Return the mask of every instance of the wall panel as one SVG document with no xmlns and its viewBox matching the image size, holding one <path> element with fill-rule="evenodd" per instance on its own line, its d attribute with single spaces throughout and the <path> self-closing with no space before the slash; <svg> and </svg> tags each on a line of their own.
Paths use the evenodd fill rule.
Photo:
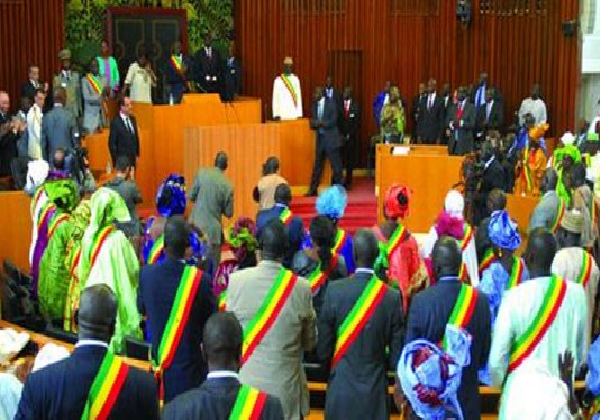
<svg viewBox="0 0 600 420">
<path fill-rule="evenodd" d="M 355 87 L 364 110 L 362 140 L 365 144 L 375 128 L 371 112 L 372 101 L 388 78 L 398 83 L 409 108 L 419 82 L 435 76 L 439 89 L 447 81 L 453 86 L 473 83 L 482 69 L 488 71 L 491 82 L 499 88 L 504 98 L 506 121 L 510 120 L 534 82 L 539 81 L 549 108 L 550 132 L 553 136 L 573 128 L 575 120 L 575 97 L 579 74 L 579 38 L 562 36 L 561 22 L 579 18 L 579 0 L 550 0 L 540 3 L 543 10 L 536 9 L 536 0 L 524 0 L 509 7 L 497 0 L 484 2 L 474 1 L 474 19 L 470 26 L 465 27 L 455 19 L 455 0 L 424 2 L 435 6 L 413 7 L 413 0 L 345 0 L 341 9 L 338 0 L 321 0 L 318 8 L 306 9 L 302 0 L 236 0 L 236 20 L 237 42 L 244 65 L 245 94 L 262 97 L 269 117 L 273 79 L 280 70 L 284 55 L 293 55 L 295 62 L 295 70 L 302 82 L 304 109 L 308 108 L 314 87 L 323 82 L 329 66 L 350 65 L 349 62 L 331 63 L 331 51 L 355 51 L 362 54 L 361 84 Z M 394 14 L 394 7 L 402 12 Z"/>
<path fill-rule="evenodd" d="M 20 86 L 27 78 L 27 68 L 29 64 L 37 64 L 40 68 L 40 76 L 41 80 L 50 82 L 53 73 L 59 70 L 57 53 L 63 47 L 64 39 L 64 0 L 0 0 L 0 60 L 0 90 L 6 90 L 10 93 L 13 110 L 17 108 Z"/>
</svg>

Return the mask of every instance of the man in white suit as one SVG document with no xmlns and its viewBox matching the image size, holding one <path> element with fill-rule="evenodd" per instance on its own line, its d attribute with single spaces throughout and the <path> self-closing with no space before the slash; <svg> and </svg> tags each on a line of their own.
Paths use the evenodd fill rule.
<svg viewBox="0 0 600 420">
<path fill-rule="evenodd" d="M 275 79 L 273 87 L 272 108 L 273 120 L 294 120 L 303 116 L 302 105 L 302 98 L 299 78 L 292 73 L 293 61 L 291 57 L 284 58 L 284 69 L 282 74 L 278 75 Z"/>
</svg>

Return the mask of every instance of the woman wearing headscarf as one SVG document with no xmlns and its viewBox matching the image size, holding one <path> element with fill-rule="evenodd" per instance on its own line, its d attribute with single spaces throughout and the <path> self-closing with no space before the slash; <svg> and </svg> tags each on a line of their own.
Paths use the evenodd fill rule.
<svg viewBox="0 0 600 420">
<path fill-rule="evenodd" d="M 344 257 L 348 275 L 354 274 L 355 268 L 353 254 L 353 244 L 351 236 L 343 229 L 337 226 L 339 221 L 343 216 L 347 203 L 347 195 L 345 190 L 342 186 L 334 185 L 323 191 L 316 200 L 316 210 L 318 215 L 328 217 L 334 225 L 335 235 L 334 243 L 331 252 L 336 255 Z M 307 236 L 303 244 L 303 248 L 312 248 L 311 238 Z"/>
<path fill-rule="evenodd" d="M 456 239 L 462 251 L 463 263 L 463 268 L 461 271 L 461 275 L 463 282 L 470 278 L 470 284 L 476 288 L 479 284 L 479 274 L 474 235 L 473 229 L 468 222 L 464 220 L 464 198 L 457 190 L 450 190 L 446 196 L 445 200 L 444 209 L 440 214 L 428 234 L 420 251 L 421 257 L 425 259 L 427 264 L 434 246 L 438 238 L 442 236 L 449 236 Z"/>
<path fill-rule="evenodd" d="M 398 287 L 401 291 L 404 312 L 407 312 L 411 293 L 421 286 L 420 268 L 421 264 L 417 241 L 403 225 L 402 220 L 409 214 L 410 189 L 394 184 L 386 192 L 383 209 L 385 220 L 381 225 L 374 228 L 374 232 L 379 239 L 381 252 L 376 264 L 376 270 L 381 278 L 386 278 L 391 285 Z"/>
<path fill-rule="evenodd" d="M 390 89 L 389 102 L 385 104 L 381 112 L 381 118 L 380 122 L 382 139 L 384 143 L 400 143 L 402 140 L 404 129 L 404 124 L 405 120 L 404 111 L 398 87 L 394 86 Z"/>
<path fill-rule="evenodd" d="M 64 263 L 67 250 L 67 243 L 73 230 L 70 214 L 76 206 L 79 200 L 79 194 L 75 182 L 71 179 L 54 181 L 47 183 L 45 189 L 50 201 L 54 204 L 56 210 L 48 229 L 48 244 L 41 259 L 39 272 L 38 293 L 40 311 L 49 322 L 63 317 L 67 292 L 70 282 L 69 271 Z"/>
<path fill-rule="evenodd" d="M 118 302 L 118 307 L 115 333 L 111 342 L 111 349 L 116 352 L 122 352 L 125 347 L 125 337 L 130 336 L 141 338 L 140 319 L 136 303 L 139 267 L 137 255 L 132 245 L 124 233 L 115 227 L 115 223 L 130 222 L 130 214 L 124 201 L 118 193 L 103 186 L 92 195 L 90 202 L 91 214 L 90 223 L 83 235 L 79 268 L 80 290 L 95 284 L 106 284 L 115 292 Z"/>
<path fill-rule="evenodd" d="M 292 264 L 292 271 L 300 276 L 306 278 L 309 282 L 313 296 L 313 305 L 318 315 L 320 310 L 325 290 L 330 281 L 342 278 L 348 275 L 344 256 L 333 253 L 332 249 L 334 245 L 335 227 L 332 221 L 327 216 L 317 216 L 310 222 L 309 233 L 311 242 L 314 247 L 304 249 L 297 252 L 294 256 Z"/>
<path fill-rule="evenodd" d="M 166 221 L 169 217 L 184 214 L 186 206 L 185 185 L 185 180 L 183 176 L 176 174 L 171 174 L 165 180 L 158 189 L 156 196 L 156 209 L 159 216 L 153 216 L 149 218 L 146 224 L 143 247 L 143 259 L 146 264 L 153 264 L 161 262 L 165 259 L 164 250 L 164 241 L 163 232 Z M 192 249 L 192 255 L 189 262 L 193 264 L 197 264 L 202 261 L 202 256 L 204 255 L 203 248 L 198 232 L 193 229 L 190 238 L 190 245 Z M 209 273 L 214 272 L 214 268 L 209 268 Z"/>
</svg>

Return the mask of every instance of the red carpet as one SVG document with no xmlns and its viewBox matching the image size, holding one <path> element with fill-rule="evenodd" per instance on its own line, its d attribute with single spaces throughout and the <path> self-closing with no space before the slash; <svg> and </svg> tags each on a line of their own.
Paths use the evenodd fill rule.
<svg viewBox="0 0 600 420">
<path fill-rule="evenodd" d="M 374 180 L 370 178 L 355 178 L 354 188 L 348 192 L 348 204 L 344 216 L 340 222 L 340 226 L 353 235 L 358 228 L 369 228 L 373 226 L 377 223 L 377 210 L 376 199 L 374 191 Z M 307 197 L 299 196 L 293 198 L 291 208 L 294 215 L 301 217 L 304 221 L 306 227 L 308 227 L 311 219 L 316 215 L 315 206 L 316 197 Z"/>
</svg>

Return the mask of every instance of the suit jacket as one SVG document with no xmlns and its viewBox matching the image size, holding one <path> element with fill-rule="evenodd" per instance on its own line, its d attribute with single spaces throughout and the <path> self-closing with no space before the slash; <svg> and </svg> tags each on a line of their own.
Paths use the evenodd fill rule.
<svg viewBox="0 0 600 420">
<path fill-rule="evenodd" d="M 302 352 L 311 350 L 316 342 L 316 316 L 312 304 L 312 298 L 308 281 L 300 277 L 272 327 L 266 334 L 249 359 L 243 366 L 240 372 L 240 381 L 279 398 L 283 408 L 285 419 L 298 420 L 301 414 L 307 416 L 309 409 L 309 398 L 306 378 L 302 364 Z M 261 306 L 281 269 L 282 265 L 276 262 L 263 260 L 255 267 L 236 272 L 231 275 L 227 295 L 226 308 L 235 314 L 243 328 L 247 328 Z"/>
<path fill-rule="evenodd" d="M 418 125 L 420 128 L 420 135 L 423 140 L 430 143 L 440 139 L 444 127 L 445 109 L 443 99 L 437 92 L 432 106 L 428 108 L 429 102 L 429 94 L 422 98 L 419 105 L 418 117 L 419 117 Z"/>
<path fill-rule="evenodd" d="M 109 150 L 114 164 L 116 164 L 116 160 L 120 155 L 139 157 L 140 155 L 139 133 L 135 117 L 131 116 L 129 117 L 134 129 L 134 134 L 127 127 L 120 114 L 117 114 L 110 123 L 109 146 Z"/>
<path fill-rule="evenodd" d="M 342 95 L 339 90 L 334 87 L 330 87 L 332 88 L 324 88 L 323 92 L 327 99 L 332 100 L 336 106 L 338 113 L 341 109 L 342 99 Z M 331 89 L 331 93 L 329 96 L 328 93 L 328 89 Z"/>
<path fill-rule="evenodd" d="M 326 99 L 323 112 L 322 119 L 319 119 L 318 110 L 318 105 L 319 101 L 313 101 L 311 111 L 310 128 L 316 131 L 317 141 L 316 150 L 334 150 L 340 147 L 341 143 L 337 123 L 338 119 L 337 108 L 334 101 Z M 325 126 L 321 127 L 317 126 L 319 122 L 323 122 Z"/>
<path fill-rule="evenodd" d="M 208 56 L 204 47 L 203 47 L 196 53 L 195 62 L 196 69 L 194 78 L 204 92 L 213 93 L 219 93 L 222 82 L 222 63 L 219 51 L 214 47 L 212 47 L 211 56 Z M 216 81 L 212 79 L 216 77 Z"/>
<path fill-rule="evenodd" d="M 79 137 L 77 134 L 75 121 L 72 113 L 62 106 L 55 106 L 51 111 L 44 115 L 42 122 L 42 151 L 44 160 L 51 161 L 54 151 L 60 147 L 68 151 L 80 146 Z"/>
<path fill-rule="evenodd" d="M 540 227 L 547 229 L 551 229 L 557 217 L 558 212 L 559 198 L 556 191 L 552 190 L 543 195 L 531 214 L 529 224 L 528 233 L 534 229 Z"/>
<path fill-rule="evenodd" d="M 171 367 L 164 372 L 165 402 L 169 402 L 177 396 L 193 388 L 197 387 L 204 381 L 207 371 L 207 366 L 203 359 L 200 348 L 204 326 L 209 317 L 215 312 L 215 301 L 211 286 L 211 278 L 205 273 L 201 280 L 200 286 L 196 294 L 192 308 L 179 345 L 176 351 Z M 156 361 L 158 348 L 168 321 L 185 266 L 186 264 L 168 257 L 163 262 L 143 267 L 140 272 L 140 277 L 137 301 L 139 313 L 147 315 L 147 321 L 151 331 L 152 357 Z"/>
<path fill-rule="evenodd" d="M 453 105 L 447 117 L 446 127 L 450 128 L 450 123 L 453 122 L 453 128 L 450 129 L 451 133 L 448 144 L 449 153 L 452 155 L 463 155 L 473 151 L 474 145 L 473 130 L 475 126 L 475 110 L 474 105 L 465 100 L 462 118 L 458 119 L 457 114 L 459 110 L 459 104 Z"/>
<path fill-rule="evenodd" d="M 360 125 L 360 107 L 357 101 L 353 97 L 350 102 L 349 110 L 347 114 L 346 114 L 344 106 L 344 100 L 341 101 L 341 105 L 339 111 L 339 116 L 338 123 L 340 134 L 343 136 L 348 136 L 351 138 L 355 138 L 358 133 Z"/>
<path fill-rule="evenodd" d="M 295 252 L 301 249 L 301 245 L 304 239 L 304 225 L 303 220 L 299 217 L 293 216 L 289 224 L 285 228 L 288 240 L 288 246 L 284 257 L 283 264 L 287 269 L 291 268 L 292 260 Z M 257 213 L 256 220 L 257 238 L 260 238 L 263 229 L 270 220 L 279 219 L 281 214 L 286 207 L 279 205 L 277 205 L 269 209 L 262 210 Z"/>
<path fill-rule="evenodd" d="M 486 122 L 487 104 L 482 105 L 476 109 L 476 132 L 484 137 L 486 132 L 490 130 L 498 130 L 501 128 L 503 121 L 503 114 L 501 105 L 502 104 L 496 101 L 493 101 L 490 112 L 489 116 Z"/>
<path fill-rule="evenodd" d="M 11 175 L 11 161 L 18 156 L 17 142 L 19 138 L 19 134 L 15 133 L 11 130 L 7 130 L 3 135 L 0 131 L 0 176 L 7 176 Z M 0 114 L 0 130 L 2 130 L 2 126 L 10 122 L 12 118 L 12 116 L 8 114 Z"/>
<path fill-rule="evenodd" d="M 234 193 L 232 184 L 218 168 L 207 168 L 199 171 L 195 177 L 190 195 L 190 199 L 194 204 L 190 217 L 190 222 L 197 227 L 201 229 L 204 234 L 207 235 L 212 245 L 220 245 L 222 236 L 222 224 L 221 220 L 223 215 L 229 218 L 233 216 L 234 202 L 233 195 Z"/>
<path fill-rule="evenodd" d="M 166 82 L 170 87 L 171 91 L 169 91 L 175 95 L 182 94 L 186 89 L 186 82 L 190 75 L 191 71 L 193 71 L 192 66 L 192 62 L 191 58 L 184 55 L 182 55 L 182 59 L 183 65 L 186 70 L 183 75 L 175 68 L 171 61 L 171 56 L 168 57 L 165 66 L 165 78 Z"/>
<path fill-rule="evenodd" d="M 30 80 L 28 80 L 23 84 L 21 85 L 20 94 L 21 97 L 26 97 L 33 101 L 36 92 L 36 88 Z M 43 87 L 43 83 L 38 81 L 39 85 L 39 89 Z"/>
<path fill-rule="evenodd" d="M 443 338 L 448 320 L 453 309 L 462 284 L 457 280 L 441 280 L 434 285 L 414 296 L 409 310 L 406 339 L 407 343 L 417 339 L 426 339 L 434 343 L 439 343 Z M 486 296 L 482 292 L 478 292 L 476 304 L 471 320 L 465 329 L 472 335 L 471 358 L 471 364 L 463 370 L 462 375 L 461 385 L 458 391 L 458 398 L 465 419 L 479 419 L 481 411 L 477 371 L 486 364 L 491 346 L 491 318 L 489 306 Z"/>
<path fill-rule="evenodd" d="M 68 358 L 50 365 L 29 375 L 25 384 L 15 419 L 21 420 L 28 419 L 80 419 L 92 384 L 98 372 L 106 351 L 104 347 L 93 345 L 87 345 L 76 348 Z M 118 419 L 129 420 L 138 418 L 151 419 L 159 419 L 159 413 L 156 382 L 151 374 L 130 366 L 127 377 L 108 418 L 114 420 Z"/>
<path fill-rule="evenodd" d="M 166 405 L 162 414 L 163 420 L 193 420 L 197 419 L 210 420 L 224 420 L 228 418 L 233 409 L 240 386 L 238 379 L 225 377 L 226 378 L 212 378 L 205 381 L 199 388 L 191 390 L 178 397 L 170 403 Z M 270 395 L 268 395 L 263 408 L 262 413 L 259 419 L 264 420 L 284 420 L 283 413 L 281 404 L 278 399 Z"/>
<path fill-rule="evenodd" d="M 235 99 L 235 96 L 240 94 L 242 90 L 242 65 L 240 59 L 237 57 L 226 58 L 223 67 L 223 85 L 222 100 L 227 101 L 231 101 Z"/>
<path fill-rule="evenodd" d="M 336 366 L 330 372 L 325 409 L 325 417 L 335 419 L 389 419 L 389 410 L 387 392 L 388 381 L 386 375 L 388 368 L 396 366 L 403 346 L 403 319 L 399 293 L 387 287 L 385 296 L 362 331 Z M 352 277 L 334 282 L 328 285 L 319 317 L 319 336 L 317 351 L 320 359 L 327 363 L 331 360 L 335 350 L 338 329 L 352 309 L 371 278 L 372 274 L 359 272 Z M 388 356 L 385 351 L 388 346 L 390 351 Z"/>
</svg>

